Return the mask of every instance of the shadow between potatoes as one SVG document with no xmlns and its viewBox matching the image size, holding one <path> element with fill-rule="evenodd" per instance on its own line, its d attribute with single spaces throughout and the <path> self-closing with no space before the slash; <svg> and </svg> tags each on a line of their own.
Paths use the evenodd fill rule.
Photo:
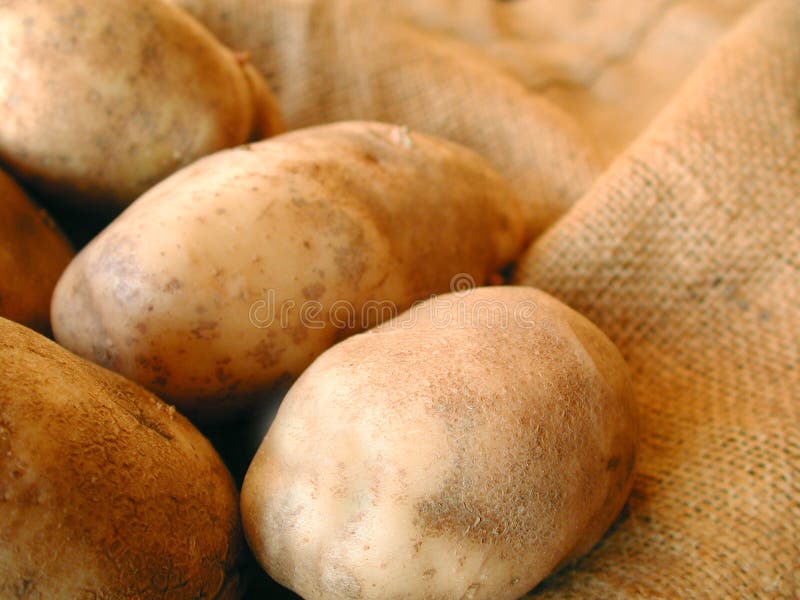
<svg viewBox="0 0 800 600">
<path fill-rule="evenodd" d="M 213 422 L 192 419 L 194 424 L 212 444 L 229 470 L 236 484 L 237 489 L 241 490 L 243 479 L 250 464 L 274 419 L 280 406 L 281 401 L 288 391 L 291 383 L 282 381 L 276 388 L 265 393 L 254 408 L 230 419 L 218 419 Z"/>
<path fill-rule="evenodd" d="M 196 423 L 201 432 L 207 437 L 219 454 L 231 473 L 237 487 L 240 491 L 245 474 L 269 427 L 274 419 L 283 397 L 288 390 L 284 389 L 279 393 L 270 394 L 259 407 L 233 420 L 227 422 L 211 424 Z M 245 591 L 243 598 L 247 600 L 292 600 L 301 598 L 275 582 L 266 574 L 248 549 L 245 559 L 242 574 Z"/>
<path fill-rule="evenodd" d="M 121 211 L 102 210 L 95 208 L 80 209 L 60 203 L 48 200 L 47 198 L 34 196 L 29 194 L 49 215 L 71 243 L 76 251 L 79 251 L 95 237 L 119 215 Z"/>
</svg>

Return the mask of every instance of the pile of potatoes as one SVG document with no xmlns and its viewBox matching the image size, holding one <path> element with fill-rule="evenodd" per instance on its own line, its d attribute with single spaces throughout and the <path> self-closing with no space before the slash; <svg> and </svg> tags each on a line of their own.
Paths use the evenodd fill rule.
<svg viewBox="0 0 800 600">
<path fill-rule="evenodd" d="M 279 106 L 243 48 L 228 49 L 188 13 L 165 0 L 9 0 L 0 2 L 0 432 L 0 598 L 234 598 L 266 594 L 253 558 L 274 580 L 306 598 L 518 598 L 556 569 L 590 550 L 616 518 L 631 488 L 637 443 L 637 419 L 631 384 L 623 358 L 601 330 L 557 300 L 531 287 L 500 285 L 531 240 L 529 205 L 483 156 L 463 146 L 395 124 L 353 120 L 284 132 Z M 86 246 L 71 226 L 95 219 L 103 226 Z M 41 206 L 60 217 L 78 252 Z"/>
</svg>

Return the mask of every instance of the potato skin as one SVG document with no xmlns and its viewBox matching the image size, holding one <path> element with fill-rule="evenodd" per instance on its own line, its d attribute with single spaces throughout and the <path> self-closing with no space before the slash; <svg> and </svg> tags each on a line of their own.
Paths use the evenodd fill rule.
<svg viewBox="0 0 800 600">
<path fill-rule="evenodd" d="M 215 418 L 259 400 L 276 384 L 295 377 L 334 341 L 405 309 L 414 301 L 448 289 L 453 276 L 464 273 L 479 283 L 518 254 L 524 243 L 520 203 L 510 188 L 478 155 L 457 145 L 386 124 L 351 122 L 306 129 L 208 157 L 176 174 L 144 195 L 77 256 L 56 287 L 52 310 L 56 339 L 67 348 L 143 384 L 193 416 Z"/>
<path fill-rule="evenodd" d="M 50 334 L 50 304 L 53 290 L 59 278 L 74 254 L 72 247 L 45 212 L 34 204 L 25 193 L 8 175 L 0 170 L 0 316 L 16 321 L 45 334 Z"/>
<path fill-rule="evenodd" d="M 0 318 L 0 597 L 131 599 L 238 598 L 238 561 L 243 547 L 236 492 L 228 472 L 206 439 L 184 418 L 148 392 L 118 376 L 73 355 L 30 330 Z"/>
<path fill-rule="evenodd" d="M 240 497 L 245 534 L 258 560 L 273 578 L 309 598 L 463 598 L 510 599 L 520 597 L 560 564 L 591 549 L 615 518 L 631 489 L 638 429 L 632 390 L 624 360 L 610 341 L 589 321 L 545 293 L 529 288 L 480 288 L 464 295 L 448 294 L 418 305 L 397 319 L 338 344 L 319 357 L 290 390 L 247 473 Z"/>
<path fill-rule="evenodd" d="M 235 55 L 185 12 L 161 0 L 5 0 L 0 3 L 0 113 L 0 157 L 18 177 L 41 194 L 85 207 L 116 209 L 124 207 L 159 180 L 198 157 L 272 133 L 263 129 L 281 127 L 276 106 L 265 84 L 243 57 Z"/>
</svg>

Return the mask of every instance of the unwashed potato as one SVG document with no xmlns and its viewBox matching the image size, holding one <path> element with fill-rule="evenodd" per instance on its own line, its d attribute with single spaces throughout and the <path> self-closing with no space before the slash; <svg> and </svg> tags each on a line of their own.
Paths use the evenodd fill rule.
<svg viewBox="0 0 800 600">
<path fill-rule="evenodd" d="M 207 440 L 183 417 L 145 390 L 72 354 L 22 326 L 0 318 L 0 598 L 98 598 L 131 599 L 160 598 L 181 599 L 238 597 L 238 565 L 243 547 L 236 492 L 228 472 Z"/>
<path fill-rule="evenodd" d="M 0 170 L 0 316 L 16 321 L 43 333 L 50 332 L 50 305 L 52 293 L 57 281 L 74 254 L 71 246 L 44 211 L 36 206 L 10 177 Z"/>
<path fill-rule="evenodd" d="M 42 194 L 81 205 L 112 209 L 123 207 L 165 176 L 201 156 L 266 135 L 281 127 L 276 106 L 263 80 L 245 60 L 223 46 L 208 31 L 185 12 L 160 0 L 3 0 L 0 9 L 0 158 L 22 179 Z"/>
<path fill-rule="evenodd" d="M 290 390 L 247 473 L 241 495 L 242 518 L 248 542 L 268 574 L 308 600 L 338 598 L 381 599 L 400 598 L 517 599 L 563 563 L 588 551 L 614 520 L 630 491 L 638 431 L 633 395 L 625 363 L 613 343 L 588 320 L 546 294 L 531 288 L 499 287 L 445 295 L 415 306 L 397 319 L 338 344 L 319 357 Z"/>
<path fill-rule="evenodd" d="M 478 155 L 455 144 L 386 124 L 351 122 L 306 129 L 202 159 L 151 189 L 86 247 L 70 265 L 55 290 L 52 311 L 56 339 L 66 347 L 147 386 L 194 416 L 217 416 L 259 399 L 277 383 L 293 378 L 339 338 L 397 314 L 415 300 L 448 290 L 452 279 L 482 282 L 496 269 L 515 258 L 524 244 L 521 204 L 504 180 Z"/>
</svg>

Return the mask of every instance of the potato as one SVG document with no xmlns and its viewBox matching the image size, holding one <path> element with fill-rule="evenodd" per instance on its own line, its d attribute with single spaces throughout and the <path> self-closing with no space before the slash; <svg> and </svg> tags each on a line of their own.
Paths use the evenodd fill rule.
<svg viewBox="0 0 800 600">
<path fill-rule="evenodd" d="M 564 562 L 590 550 L 613 521 L 631 489 L 638 428 L 631 385 L 624 360 L 609 339 L 588 320 L 551 297 L 532 288 L 498 287 L 441 296 L 415 306 L 397 319 L 338 344 L 319 357 L 290 390 L 247 473 L 240 498 L 246 540 L 269 575 L 306 598 L 484 598 L 493 600 L 519 597 Z"/>
<path fill-rule="evenodd" d="M 52 293 L 58 279 L 74 254 L 71 246 L 44 211 L 38 208 L 12 179 L 0 170 L 0 316 L 16 321 L 43 333 L 50 333 L 50 305 Z"/>
<path fill-rule="evenodd" d="M 276 106 L 263 80 L 245 59 L 222 46 L 206 29 L 183 11 L 161 0 L 4 0 L 0 5 L 0 158 L 21 178 L 42 194 L 78 205 L 113 209 L 123 207 L 165 176 L 203 155 L 265 135 L 280 127 Z"/>
<path fill-rule="evenodd" d="M 396 315 L 417 299 L 448 290 L 452 277 L 483 282 L 494 270 L 515 258 L 524 244 L 521 204 L 505 181 L 476 154 L 457 145 L 386 124 L 353 122 L 307 129 L 208 157 L 172 176 L 139 199 L 76 257 L 55 289 L 52 311 L 56 339 L 68 348 L 139 382 L 194 416 L 215 418 L 260 400 L 274 386 L 295 377 L 337 339 Z"/>
<path fill-rule="evenodd" d="M 228 472 L 206 439 L 185 419 L 154 396 L 121 377 L 86 362 L 22 326 L 0 318 L 0 598 L 103 598 L 126 599 L 163 598 L 238 598 L 238 564 L 243 547 L 236 492 Z"/>
</svg>

